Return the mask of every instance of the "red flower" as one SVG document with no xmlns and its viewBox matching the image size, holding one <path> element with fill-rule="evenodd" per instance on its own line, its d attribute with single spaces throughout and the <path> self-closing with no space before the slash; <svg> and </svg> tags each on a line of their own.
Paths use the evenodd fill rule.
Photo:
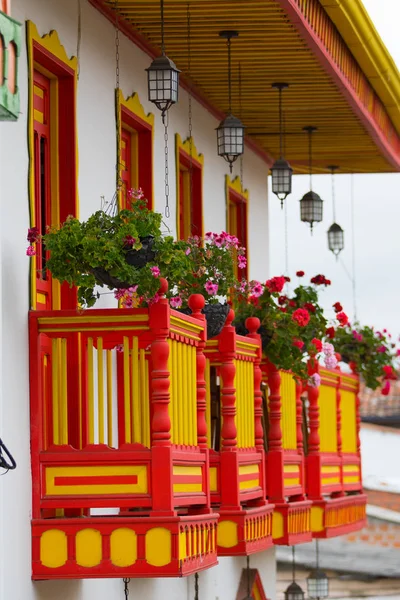
<svg viewBox="0 0 400 600">
<path fill-rule="evenodd" d="M 299 339 L 293 339 L 292 343 L 293 345 L 301 350 L 303 348 L 304 344 L 304 342 Z"/>
<path fill-rule="evenodd" d="M 300 308 L 293 312 L 292 316 L 292 320 L 296 322 L 300 327 L 304 327 L 309 323 L 310 317 L 309 312 L 304 309 Z"/>
<path fill-rule="evenodd" d="M 317 275 L 310 279 L 311 283 L 312 283 L 316 285 L 327 285 L 325 286 L 331 285 L 331 281 L 327 279 L 326 278 L 324 275 L 320 274 Z"/>
<path fill-rule="evenodd" d="M 325 279 L 325 285 L 328 286 L 332 284 L 330 283 L 332 283 L 330 279 Z"/>
<path fill-rule="evenodd" d="M 297 305 L 295 301 L 294 300 L 290 300 L 289 302 L 289 306 L 292 307 L 296 307 Z"/>
<path fill-rule="evenodd" d="M 349 321 L 348 317 L 344 312 L 340 312 L 336 314 L 336 317 L 341 327 L 344 327 Z"/>
<path fill-rule="evenodd" d="M 284 306 L 280 307 L 280 311 L 284 313 L 288 312 L 287 311 L 287 307 L 282 307 Z"/>
<path fill-rule="evenodd" d="M 253 295 L 249 297 L 249 302 L 255 306 L 258 306 L 259 304 L 259 298 L 257 296 L 253 296 Z"/>
<path fill-rule="evenodd" d="M 290 277 L 286 276 L 284 278 L 286 282 L 290 282 L 291 281 Z"/>
<path fill-rule="evenodd" d="M 296 274 L 297 277 L 303 277 L 305 274 L 305 272 L 301 270 L 299 271 L 297 271 Z"/>
<path fill-rule="evenodd" d="M 309 311 L 309 312 L 314 313 L 316 312 L 316 308 L 312 303 L 308 302 L 304 304 L 304 308 Z"/>
<path fill-rule="evenodd" d="M 279 296 L 278 301 L 279 305 L 282 305 L 286 303 L 287 301 L 287 297 L 283 295 L 281 296 Z"/>
<path fill-rule="evenodd" d="M 315 347 L 317 352 L 321 352 L 322 350 L 323 344 L 322 346 L 322 341 L 316 338 L 313 338 L 311 341 L 311 342 Z"/>
<path fill-rule="evenodd" d="M 39 235 L 39 230 L 37 227 L 33 227 L 28 229 L 27 240 L 31 244 L 35 243 L 38 239 Z"/>
<path fill-rule="evenodd" d="M 274 277 L 266 281 L 266 286 L 270 293 L 280 293 L 282 290 L 285 284 L 285 277 L 281 276 L 282 277 Z"/>
<path fill-rule="evenodd" d="M 349 366 L 353 373 L 357 373 L 357 365 L 354 361 L 350 361 L 349 364 Z"/>
<path fill-rule="evenodd" d="M 336 304 L 333 304 L 334 309 L 336 313 L 343 311 L 343 309 L 342 305 L 338 302 L 334 303 Z"/>
<path fill-rule="evenodd" d="M 390 389 L 390 381 L 388 380 L 386 380 L 384 385 L 382 388 L 381 393 L 384 397 L 385 396 L 389 395 Z"/>
<path fill-rule="evenodd" d="M 397 377 L 395 372 L 392 366 L 391 365 L 387 365 L 382 367 L 384 374 L 384 379 L 390 379 L 397 380 Z"/>
<path fill-rule="evenodd" d="M 326 336 L 332 339 L 335 337 L 335 329 L 334 327 L 330 327 L 326 329 Z"/>
</svg>

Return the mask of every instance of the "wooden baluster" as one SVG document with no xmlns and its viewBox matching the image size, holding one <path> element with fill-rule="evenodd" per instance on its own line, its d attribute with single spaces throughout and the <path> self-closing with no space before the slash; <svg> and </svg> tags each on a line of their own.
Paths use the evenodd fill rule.
<svg viewBox="0 0 400 600">
<path fill-rule="evenodd" d="M 201 339 L 196 348 L 196 368 L 197 390 L 197 435 L 198 441 L 197 445 L 202 448 L 207 448 L 207 433 L 206 410 L 206 383 L 205 378 L 206 358 L 204 354 L 204 349 L 206 345 L 206 338 L 207 332 L 205 315 L 201 312 L 204 307 L 205 303 L 204 297 L 198 293 L 189 297 L 189 306 L 192 311 L 192 316 L 200 321 L 204 325 L 204 330 L 201 335 Z"/>
<path fill-rule="evenodd" d="M 319 424 L 319 408 L 318 404 L 319 392 L 319 387 L 307 385 L 308 398 L 309 402 L 309 430 L 310 428 L 308 443 L 308 455 L 319 453 L 320 449 Z M 311 359 L 309 365 L 309 376 L 311 376 L 319 371 L 317 359 Z"/>
<path fill-rule="evenodd" d="M 282 408 L 280 391 L 281 387 L 281 377 L 279 371 L 272 363 L 268 362 L 268 375 L 269 397 L 269 421 L 268 444 L 268 451 L 282 450 L 282 438 L 281 419 L 282 415 L 281 410 Z"/>
<path fill-rule="evenodd" d="M 254 362 L 254 409 L 255 431 L 255 446 L 259 451 L 264 449 L 262 418 L 263 414 L 262 407 L 262 400 L 261 383 L 262 375 L 260 366 L 262 349 L 261 348 L 261 340 L 260 336 L 257 332 L 260 326 L 260 319 L 253 317 L 246 319 L 245 326 L 249 332 L 247 336 L 248 337 L 256 341 L 259 345 L 256 358 Z"/>
<path fill-rule="evenodd" d="M 337 419 L 337 452 L 339 456 L 342 450 L 342 446 L 341 425 L 341 390 L 342 378 L 338 375 L 336 390 L 336 397 Z"/>
<path fill-rule="evenodd" d="M 161 278 L 159 294 L 161 296 L 160 300 L 149 308 L 149 318 L 150 329 L 153 339 L 151 346 L 151 400 L 153 415 L 151 422 L 152 466 L 151 472 L 152 484 L 152 514 L 157 516 L 166 515 L 175 515 L 173 493 L 173 467 L 171 437 L 171 423 L 169 415 L 170 391 L 170 373 L 168 369 L 169 347 L 168 340 L 170 324 L 170 309 L 165 294 L 168 289 L 167 281 Z"/>
<path fill-rule="evenodd" d="M 150 314 L 150 327 L 155 339 L 151 345 L 152 370 L 151 371 L 151 398 L 153 413 L 151 430 L 152 446 L 161 446 L 170 445 L 171 441 L 170 431 L 171 425 L 169 414 L 170 392 L 170 374 L 168 368 L 169 347 L 168 342 L 169 320 L 169 306 L 165 294 L 168 289 L 168 285 L 166 280 L 160 279 L 161 286 L 159 292 L 162 297 L 159 301 L 151 306 L 149 310 Z"/>
<path fill-rule="evenodd" d="M 228 451 L 237 448 L 237 431 L 235 422 L 236 410 L 236 393 L 234 383 L 236 370 L 234 362 L 236 354 L 235 330 L 232 325 L 234 314 L 233 310 L 230 310 L 223 330 L 220 336 L 220 352 L 222 359 L 220 370 L 220 374 L 222 382 L 221 391 L 221 407 L 222 421 L 221 436 L 222 440 L 221 445 L 221 451 Z"/>
<path fill-rule="evenodd" d="M 303 386 L 301 380 L 295 378 L 296 392 L 296 427 L 297 447 L 298 451 L 302 453 L 304 448 L 303 439 L 303 431 L 302 427 L 303 423 L 303 412 L 302 399 L 301 395 L 302 395 Z"/>
</svg>

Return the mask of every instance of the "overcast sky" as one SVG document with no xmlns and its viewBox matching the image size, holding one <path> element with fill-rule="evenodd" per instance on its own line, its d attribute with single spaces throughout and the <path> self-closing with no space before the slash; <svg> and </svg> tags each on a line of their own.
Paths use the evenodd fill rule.
<svg viewBox="0 0 400 600">
<path fill-rule="evenodd" d="M 396 338 L 400 333 L 400 173 L 380 175 L 353 175 L 354 189 L 355 264 L 357 317 L 361 323 L 375 326 L 379 329 L 387 328 Z M 331 305 L 336 301 L 341 301 L 350 318 L 354 319 L 352 285 L 349 275 L 352 270 L 351 199 L 351 175 L 335 175 L 336 197 L 336 219 L 345 231 L 345 248 L 337 262 L 327 248 L 327 229 L 332 223 L 331 176 L 313 176 L 313 188 L 324 200 L 324 221 L 314 227 L 314 233 L 311 238 L 308 225 L 300 221 L 299 199 L 309 190 L 309 179 L 305 176 L 294 177 L 292 194 L 287 198 L 289 273 L 294 283 L 296 270 L 303 269 L 309 277 L 321 272 L 332 280 L 332 286 L 320 295 L 329 317 L 333 315 Z M 389 51 L 400 70 L 400 38 L 399 34 L 400 12 L 400 0 L 362 0 Z M 285 269 L 284 214 L 276 197 L 270 192 L 270 271 L 273 275 L 282 273 Z"/>
</svg>

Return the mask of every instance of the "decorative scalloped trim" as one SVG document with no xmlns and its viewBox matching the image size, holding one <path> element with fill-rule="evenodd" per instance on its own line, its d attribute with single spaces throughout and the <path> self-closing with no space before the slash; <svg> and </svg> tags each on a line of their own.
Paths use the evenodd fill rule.
<svg viewBox="0 0 400 600">
<path fill-rule="evenodd" d="M 69 58 L 63 45 L 61 43 L 57 31 L 53 30 L 41 37 L 36 26 L 32 21 L 27 21 L 27 39 L 28 47 L 32 46 L 32 40 L 38 43 L 50 53 L 62 62 L 69 66 L 72 70 L 77 71 L 78 63 L 77 57 L 73 56 Z"/>
<path fill-rule="evenodd" d="M 136 116 L 149 125 L 149 126 L 154 127 L 154 114 L 150 112 L 146 114 L 146 113 L 140 101 L 138 93 L 134 92 L 132 95 L 125 98 L 121 89 L 117 89 L 117 101 L 119 109 L 123 106 Z"/>
</svg>

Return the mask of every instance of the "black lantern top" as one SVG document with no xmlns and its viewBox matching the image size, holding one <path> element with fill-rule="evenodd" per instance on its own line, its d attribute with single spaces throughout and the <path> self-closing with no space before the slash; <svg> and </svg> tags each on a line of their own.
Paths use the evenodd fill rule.
<svg viewBox="0 0 400 600">
<path fill-rule="evenodd" d="M 236 31 L 226 30 L 219 32 L 219 36 L 227 40 L 228 54 L 228 83 L 229 111 L 227 116 L 219 125 L 217 129 L 217 143 L 218 155 L 223 157 L 229 164 L 231 173 L 233 163 L 239 156 L 243 154 L 244 148 L 244 125 L 240 120 L 232 114 L 231 74 L 231 39 L 238 37 L 239 33 Z"/>
<path fill-rule="evenodd" d="M 295 582 L 293 581 L 289 586 L 284 593 L 285 599 L 286 600 L 304 600 L 305 596 L 304 592 L 300 586 Z"/>
<path fill-rule="evenodd" d="M 275 162 L 271 168 L 272 184 L 272 191 L 281 200 L 281 208 L 283 208 L 283 202 L 292 190 L 292 175 L 293 171 L 288 162 L 283 158 L 283 131 L 282 108 L 282 90 L 288 87 L 288 83 L 275 83 L 271 86 L 279 90 L 279 128 L 280 150 L 280 158 Z"/>
</svg>

